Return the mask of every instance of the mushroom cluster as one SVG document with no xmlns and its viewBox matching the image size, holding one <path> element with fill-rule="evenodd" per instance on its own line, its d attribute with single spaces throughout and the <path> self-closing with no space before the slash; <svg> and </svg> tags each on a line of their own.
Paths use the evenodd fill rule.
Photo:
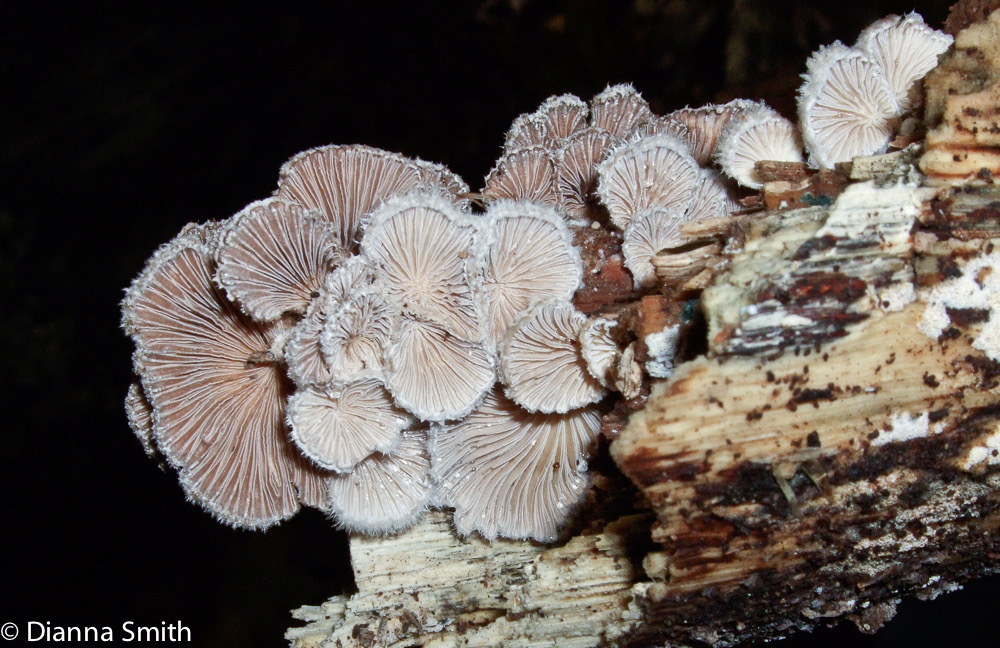
<svg viewBox="0 0 1000 648">
<path fill-rule="evenodd" d="M 911 13 L 904 16 L 889 16 L 877 21 L 862 31 L 853 47 L 846 46 L 838 41 L 815 52 L 808 61 L 805 81 L 799 92 L 798 108 L 803 137 L 812 163 L 821 168 L 831 168 L 837 162 L 848 161 L 857 155 L 871 155 L 885 151 L 903 118 L 921 104 L 919 82 L 937 63 L 938 56 L 946 51 L 953 41 L 952 36 L 928 27 L 919 14 Z"/>
<path fill-rule="evenodd" d="M 125 294 L 122 326 L 135 342 L 135 381 L 126 398 L 130 424 L 148 452 L 176 468 L 187 496 L 233 527 L 263 528 L 289 517 L 305 504 L 328 512 L 340 526 L 360 533 L 393 533 L 415 522 L 428 507 L 453 507 L 455 528 L 463 534 L 553 541 L 587 495 L 587 465 L 599 441 L 602 416 L 610 410 L 611 391 L 632 400 L 644 379 L 669 377 L 681 336 L 676 313 L 639 335 L 629 329 L 630 307 L 643 292 L 657 291 L 653 259 L 661 250 L 683 246 L 682 225 L 732 214 L 742 185 L 757 188 L 756 161 L 803 161 L 798 128 L 762 103 L 742 100 L 656 115 L 631 85 L 611 86 L 587 102 L 571 95 L 554 96 L 512 123 L 501 156 L 478 195 L 446 167 L 365 146 L 326 146 L 299 153 L 282 166 L 274 195 L 251 204 L 225 221 L 189 226 L 155 253 Z M 908 109 L 909 87 L 928 65 L 898 58 L 902 45 L 914 41 L 945 48 L 948 42 L 912 14 L 873 24 L 854 49 L 830 45 L 812 60 L 805 88 L 833 88 L 844 72 L 819 72 L 821 58 L 883 71 L 867 76 L 891 81 L 893 113 Z M 803 133 L 813 161 L 821 166 L 836 158 L 819 152 L 823 102 L 804 89 Z M 594 260 L 618 260 L 632 290 L 604 301 L 584 300 L 604 271 Z"/>
</svg>

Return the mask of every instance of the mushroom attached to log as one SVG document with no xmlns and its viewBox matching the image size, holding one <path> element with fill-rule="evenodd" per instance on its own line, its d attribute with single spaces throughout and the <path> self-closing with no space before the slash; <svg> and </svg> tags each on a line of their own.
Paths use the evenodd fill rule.
<svg viewBox="0 0 1000 648">
<path fill-rule="evenodd" d="M 530 414 L 503 396 L 498 388 L 491 391 L 473 412 L 458 423 L 432 427 L 431 440 L 432 470 L 438 488 L 437 505 L 455 507 L 454 521 L 456 529 L 463 534 L 477 532 L 486 538 L 529 538 L 544 542 L 555 540 L 560 529 L 579 506 L 587 487 L 587 462 L 599 431 L 600 413 L 591 406 L 562 414 Z"/>
</svg>

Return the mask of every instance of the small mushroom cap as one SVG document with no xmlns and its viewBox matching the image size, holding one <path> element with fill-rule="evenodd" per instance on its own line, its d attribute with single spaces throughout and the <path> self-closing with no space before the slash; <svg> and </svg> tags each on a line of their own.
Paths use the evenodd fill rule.
<svg viewBox="0 0 1000 648">
<path fill-rule="evenodd" d="M 270 350 L 283 325 L 254 323 L 224 298 L 214 283 L 212 236 L 202 228 L 189 228 L 157 252 L 128 290 L 123 305 L 123 326 L 136 342 L 136 369 L 153 410 L 153 430 L 158 448 L 180 472 L 180 481 L 189 497 L 231 526 L 265 528 L 296 513 L 300 502 L 317 507 L 325 505 L 325 492 L 320 473 L 301 457 L 288 440 L 284 424 L 285 376 Z"/>
<path fill-rule="evenodd" d="M 553 206 L 558 202 L 555 187 L 555 167 L 549 150 L 543 147 L 532 147 L 519 150 L 502 157 L 488 175 L 482 194 L 487 201 L 506 200 L 520 200 Z"/>
<path fill-rule="evenodd" d="M 910 94 L 911 87 L 937 65 L 938 56 L 946 51 L 954 41 L 953 37 L 926 25 L 919 14 L 912 12 L 902 17 L 894 15 L 880 19 L 862 31 L 854 46 L 866 53 L 880 65 L 893 91 L 902 112 L 908 112 L 915 106 Z"/>
<path fill-rule="evenodd" d="M 326 276 L 322 297 L 326 300 L 327 311 L 332 312 L 338 309 L 355 292 L 369 288 L 374 282 L 374 266 L 365 256 L 351 256 L 344 263 Z"/>
<path fill-rule="evenodd" d="M 722 175 L 710 168 L 703 168 L 684 217 L 688 223 L 708 219 L 726 217 L 739 208 L 739 204 L 731 187 L 731 181 L 727 181 Z"/>
<path fill-rule="evenodd" d="M 514 122 L 507 134 L 504 149 L 506 155 L 521 149 L 538 146 L 551 150 L 556 149 L 564 139 L 585 127 L 588 113 L 588 108 L 585 102 L 570 93 L 547 98 L 536 111 L 519 116 Z"/>
<path fill-rule="evenodd" d="M 341 247 L 338 233 L 328 224 L 305 212 L 304 208 L 273 199 L 251 203 L 226 223 L 220 234 L 220 242 L 216 254 L 218 266 L 216 279 L 220 287 L 254 319 L 265 321 L 275 320 L 287 313 L 304 314 L 312 300 L 317 297 L 326 274 L 346 258 L 346 253 Z"/>
<path fill-rule="evenodd" d="M 873 155 L 885 150 L 893 134 L 900 109 L 894 93 L 880 67 L 862 51 L 836 42 L 817 50 L 808 61 L 804 84 L 799 89 L 798 110 L 803 139 L 812 163 L 823 169 L 832 168 L 835 163 L 848 161 L 859 155 Z"/>
<path fill-rule="evenodd" d="M 331 145 L 304 151 L 296 155 L 283 165 L 280 174 L 277 197 L 319 212 L 338 228 L 342 245 L 349 250 L 354 250 L 362 232 L 364 217 L 386 199 L 419 190 L 435 189 L 451 195 L 456 188 L 468 191 L 467 186 L 459 179 L 442 167 L 410 159 L 398 154 L 362 145 L 341 146 Z"/>
<path fill-rule="evenodd" d="M 617 321 L 603 317 L 594 317 L 588 319 L 580 331 L 579 338 L 581 349 L 581 355 L 586 363 L 588 372 L 604 387 L 610 387 L 615 364 L 620 351 L 614 332 L 619 325 Z"/>
<path fill-rule="evenodd" d="M 686 128 L 686 140 L 692 155 L 700 165 L 705 166 L 710 162 L 715 152 L 718 139 L 729 120 L 757 103 L 743 99 L 737 99 L 724 104 L 710 104 L 697 108 L 683 108 L 663 116 L 665 121 L 683 124 Z"/>
<path fill-rule="evenodd" d="M 676 210 L 659 207 L 653 207 L 635 214 L 623 236 L 622 251 L 625 258 L 625 264 L 632 273 L 636 287 L 648 287 L 654 284 L 656 280 L 655 270 L 651 262 L 652 258 L 661 250 L 679 245 L 684 241 L 679 227 L 688 220 L 684 213 Z"/>
<path fill-rule="evenodd" d="M 348 471 L 375 451 L 388 452 L 394 449 L 399 441 L 401 431 L 413 422 L 413 418 L 395 406 L 390 395 L 379 380 L 369 379 L 341 386 L 334 385 L 324 389 L 308 388 L 296 391 L 288 400 L 287 413 L 292 440 L 307 457 L 322 468 L 341 472 Z"/>
<path fill-rule="evenodd" d="M 304 318 L 293 327 L 284 351 L 284 358 L 287 365 L 288 376 L 298 387 L 315 386 L 328 384 L 334 380 L 332 372 L 322 352 L 321 339 L 327 316 L 325 300 L 319 298 L 312 303 Z"/>
<path fill-rule="evenodd" d="M 460 418 L 472 411 L 495 381 L 495 369 L 492 357 L 481 345 L 459 339 L 437 324 L 414 317 L 403 317 L 395 340 L 388 350 L 386 358 L 386 383 L 397 403 L 424 421 L 441 421 Z"/>
<path fill-rule="evenodd" d="M 585 495 L 588 484 L 586 471 L 589 452 L 599 434 L 600 414 L 594 406 L 563 414 L 530 414 L 502 395 L 499 389 L 493 389 L 467 418 L 452 425 L 431 427 L 432 473 L 439 489 L 438 504 L 455 507 L 454 524 L 461 534 L 476 532 L 491 540 L 499 536 L 516 539 L 532 539 L 543 542 L 555 540 L 560 529 L 572 515 Z"/>
<path fill-rule="evenodd" d="M 587 225 L 595 219 L 596 200 L 594 194 L 598 181 L 597 165 L 605 158 L 609 151 L 620 145 L 622 140 L 606 130 L 594 127 L 588 127 L 568 138 L 558 153 L 556 160 L 556 188 L 559 198 L 558 204 L 560 211 L 566 214 L 572 224 Z"/>
<path fill-rule="evenodd" d="M 506 395 L 530 412 L 561 413 L 601 400 L 605 392 L 601 385 L 589 372 L 580 350 L 579 334 L 587 319 L 567 301 L 555 299 L 543 302 L 525 312 L 510 328 L 500 344 L 500 376 L 506 387 Z"/>
<path fill-rule="evenodd" d="M 613 223 L 624 231 L 634 213 L 655 206 L 685 211 L 688 207 L 700 176 L 701 168 L 691 155 L 685 143 L 670 135 L 659 135 L 622 146 L 610 154 L 598 168 L 599 182 L 597 191 L 603 204 L 607 207 Z"/>
<path fill-rule="evenodd" d="M 738 116 L 730 119 L 719 138 L 716 150 L 716 161 L 726 174 L 744 186 L 759 189 L 764 185 L 755 170 L 755 164 L 760 161 L 803 162 L 804 158 L 799 132 L 794 124 L 763 103 L 758 103 L 756 107 L 745 110 Z"/>
<path fill-rule="evenodd" d="M 485 302 L 483 310 L 487 346 L 494 349 L 508 328 L 519 315 L 533 305 L 551 298 L 569 300 L 582 283 L 583 269 L 579 251 L 573 244 L 572 235 L 559 214 L 552 209 L 528 203 L 498 202 L 487 213 L 488 220 L 477 239 L 475 256 L 482 273 L 482 292 Z"/>
<path fill-rule="evenodd" d="M 607 131 L 620 138 L 627 138 L 637 127 L 646 122 L 652 120 L 654 116 L 647 103 L 631 84 L 620 84 L 609 86 L 591 100 L 591 125 Z"/>
<path fill-rule="evenodd" d="M 482 340 L 482 334 L 467 266 L 472 249 L 476 228 L 472 220 L 448 201 L 434 195 L 416 195 L 388 202 L 374 214 L 362 243 L 364 254 L 376 266 L 380 288 L 388 301 L 404 312 L 439 323 L 454 335 L 470 341 Z"/>
<path fill-rule="evenodd" d="M 300 387 L 325 385 L 335 381 L 344 382 L 349 381 L 336 377 L 326 358 L 322 348 L 322 338 L 329 314 L 336 314 L 351 294 L 368 288 L 372 285 L 373 271 L 370 262 L 362 256 L 353 256 L 346 259 L 343 264 L 327 275 L 319 295 L 312 303 L 304 318 L 296 324 L 291 333 L 284 354 L 288 367 L 289 377 Z"/>
<path fill-rule="evenodd" d="M 376 452 L 358 463 L 351 472 L 333 475 L 327 480 L 330 510 L 338 525 L 352 532 L 368 534 L 395 533 L 415 523 L 427 509 L 432 492 L 426 430 L 403 430 L 398 445 L 388 454 Z"/>
<path fill-rule="evenodd" d="M 365 377 L 380 377 L 382 373 L 385 349 L 388 345 L 399 315 L 379 293 L 370 289 L 357 292 L 348 299 L 334 315 L 327 317 L 320 340 L 323 353 L 334 379 L 341 382 L 350 382 Z"/>
</svg>

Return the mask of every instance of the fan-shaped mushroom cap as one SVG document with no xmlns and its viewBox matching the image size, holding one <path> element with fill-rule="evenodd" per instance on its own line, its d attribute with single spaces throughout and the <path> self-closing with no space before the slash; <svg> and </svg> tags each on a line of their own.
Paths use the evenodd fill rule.
<svg viewBox="0 0 1000 648">
<path fill-rule="evenodd" d="M 358 463 L 350 473 L 332 475 L 328 480 L 330 510 L 338 524 L 349 531 L 369 534 L 390 533 L 402 530 L 416 522 L 426 510 L 432 493 L 426 431 L 409 429 L 402 432 L 398 445 L 388 454 L 377 452 Z"/>
<path fill-rule="evenodd" d="M 743 99 L 736 99 L 725 104 L 710 104 L 697 108 L 686 108 L 677 110 L 664 116 L 665 121 L 683 124 L 686 128 L 687 132 L 686 140 L 692 155 L 700 165 L 705 166 L 710 162 L 715 152 L 718 138 L 730 119 L 739 114 L 744 110 L 753 106 L 755 102 Z"/>
<path fill-rule="evenodd" d="M 449 202 L 437 196 L 417 195 L 388 202 L 374 214 L 362 243 L 364 254 L 378 269 L 378 282 L 386 298 L 404 312 L 439 323 L 453 334 L 470 341 L 479 341 L 482 337 L 467 268 L 476 229 L 473 221 Z"/>
<path fill-rule="evenodd" d="M 594 317 L 588 319 L 581 328 L 579 338 L 581 349 L 581 354 L 586 364 L 588 372 L 604 387 L 610 386 L 616 360 L 619 354 L 619 348 L 613 332 L 619 325 L 617 321 L 602 317 Z"/>
<path fill-rule="evenodd" d="M 299 388 L 311 385 L 325 385 L 334 380 L 331 370 L 322 353 L 321 338 L 327 316 L 325 300 L 319 298 L 312 303 L 304 318 L 294 326 L 283 351 L 289 377 Z"/>
<path fill-rule="evenodd" d="M 946 51 L 954 40 L 952 36 L 933 29 L 926 25 L 919 14 L 912 12 L 902 17 L 894 15 L 880 19 L 862 31 L 854 46 L 866 53 L 880 65 L 893 91 L 902 113 L 909 112 L 914 106 L 910 94 L 911 86 L 937 65 L 938 56 Z"/>
<path fill-rule="evenodd" d="M 682 211 L 686 210 L 699 180 L 701 168 L 689 152 L 685 143 L 667 134 L 644 139 L 622 146 L 611 153 L 598 168 L 599 181 L 597 192 L 616 226 L 624 230 L 635 212 L 654 206 L 676 209 Z"/>
<path fill-rule="evenodd" d="M 388 345 L 398 317 L 396 310 L 378 293 L 371 289 L 360 291 L 352 295 L 333 316 L 327 316 L 321 339 L 321 347 L 334 380 L 347 382 L 370 376 L 381 376 L 384 360 L 384 351 Z"/>
<path fill-rule="evenodd" d="M 320 467 L 342 472 L 351 470 L 354 466 L 375 451 L 389 452 L 398 444 L 401 431 L 413 422 L 412 417 L 395 406 L 391 396 L 379 380 L 369 379 L 344 385 L 332 385 L 326 388 L 307 388 L 296 391 L 288 400 L 287 415 L 293 441 L 306 456 Z"/>
<path fill-rule="evenodd" d="M 625 138 L 640 125 L 655 118 L 647 103 L 631 84 L 619 84 L 608 87 L 591 100 L 591 125 L 607 131 L 620 138 Z"/>
<path fill-rule="evenodd" d="M 302 207 L 273 199 L 251 203 L 226 223 L 220 234 L 220 242 L 216 254 L 218 265 L 216 280 L 231 300 L 237 303 L 253 318 L 263 321 L 276 320 L 285 313 L 304 314 L 312 300 L 317 297 L 325 275 L 347 257 L 341 246 L 338 233 L 328 224 L 305 212 Z"/>
<path fill-rule="evenodd" d="M 500 199 L 523 200 L 553 206 L 558 202 L 555 187 L 555 168 L 549 150 L 540 146 L 520 149 L 501 158 L 487 176 L 483 196 L 488 202 Z"/>
<path fill-rule="evenodd" d="M 482 291 L 485 303 L 483 324 L 486 331 L 486 344 L 494 349 L 508 328 L 521 313 L 536 303 L 552 298 L 568 301 L 582 283 L 583 271 L 579 250 L 573 245 L 572 235 L 559 214 L 552 209 L 526 203 L 498 202 L 488 210 L 488 221 L 478 237 L 476 258 L 482 273 Z"/>
<path fill-rule="evenodd" d="M 685 213 L 685 219 L 690 222 L 698 221 L 711 218 L 719 218 L 728 216 L 734 211 L 739 208 L 739 204 L 730 187 L 731 182 L 727 182 L 719 173 L 710 168 L 703 168 Z"/>
<path fill-rule="evenodd" d="M 444 165 L 419 159 L 412 159 L 419 170 L 421 181 L 420 191 L 435 190 L 439 192 L 445 197 L 450 199 L 458 205 L 464 207 L 467 203 L 467 195 L 469 191 L 469 186 L 463 179 Z"/>
<path fill-rule="evenodd" d="M 352 256 L 337 268 L 326 276 L 324 283 L 324 291 L 322 296 L 326 301 L 328 312 L 332 312 L 339 308 L 354 293 L 360 290 L 367 289 L 374 282 L 374 268 L 370 260 L 362 256 Z"/>
<path fill-rule="evenodd" d="M 593 220 L 594 199 L 593 194 L 598 182 L 597 166 L 606 156 L 609 151 L 621 144 L 622 140 L 604 129 L 589 127 L 580 131 L 566 140 L 556 159 L 556 188 L 559 199 L 558 203 L 560 210 L 565 213 L 570 220 L 585 225 Z"/>
<path fill-rule="evenodd" d="M 398 154 L 362 145 L 341 146 L 331 145 L 300 152 L 281 167 L 277 197 L 321 212 L 325 219 L 335 224 L 339 231 L 342 245 L 352 251 L 361 235 L 364 217 L 386 199 L 418 190 L 437 189 L 443 193 L 452 193 L 456 187 L 468 192 L 467 186 L 444 168 L 410 159 Z"/>
<path fill-rule="evenodd" d="M 160 249 L 128 290 L 123 305 L 123 326 L 136 342 L 136 368 L 153 409 L 154 433 L 158 447 L 171 464 L 179 467 L 181 483 L 188 495 L 223 521 L 234 526 L 263 528 L 296 513 L 300 502 L 317 507 L 324 506 L 325 494 L 320 473 L 301 457 L 287 438 L 284 422 L 285 379 L 271 352 L 272 342 L 281 329 L 281 324 L 256 324 L 225 300 L 214 283 L 213 250 L 203 227 L 187 229 L 173 241 Z"/>
<path fill-rule="evenodd" d="M 671 119 L 666 116 L 654 116 L 653 118 L 637 126 L 628 136 L 628 141 L 633 142 L 650 137 L 661 135 L 666 135 L 671 136 L 681 141 L 688 142 L 692 137 L 686 124 L 679 120 Z"/>
<path fill-rule="evenodd" d="M 755 172 L 755 164 L 760 161 L 803 162 L 802 146 L 798 130 L 794 124 L 763 103 L 757 103 L 756 107 L 746 109 L 740 115 L 730 119 L 719 138 L 715 157 L 717 162 L 724 172 L 744 186 L 757 189 L 764 185 Z"/>
<path fill-rule="evenodd" d="M 154 457 L 157 453 L 153 436 L 153 411 L 151 405 L 143 392 L 141 384 L 137 382 L 133 382 L 128 389 L 125 401 L 126 412 L 130 428 L 141 443 L 147 456 Z"/>
<path fill-rule="evenodd" d="M 438 504 L 455 507 L 454 524 L 461 534 L 476 532 L 491 540 L 498 537 L 552 541 L 583 499 L 589 482 L 586 474 L 589 451 L 599 434 L 600 414 L 593 406 L 563 414 L 529 414 L 494 389 L 470 415 L 456 424 L 431 428 L 432 473 L 439 486 Z"/>
<path fill-rule="evenodd" d="M 587 104 L 574 95 L 566 94 L 547 98 L 536 111 L 519 116 L 513 123 L 506 136 L 504 149 L 505 155 L 524 148 L 540 146 L 553 151 L 560 142 L 586 126 L 588 111 Z"/>
<path fill-rule="evenodd" d="M 570 302 L 562 300 L 550 300 L 539 304 L 527 311 L 509 328 L 500 345 L 500 376 L 506 386 L 506 395 L 530 412 L 561 413 L 601 400 L 605 392 L 599 383 L 588 371 L 580 349 L 579 334 L 587 318 L 575 310 Z"/>
<path fill-rule="evenodd" d="M 659 207 L 654 207 L 642 211 L 634 215 L 632 221 L 626 229 L 623 237 L 622 250 L 625 260 L 625 264 L 633 274 L 634 281 L 637 287 L 647 287 L 655 282 L 656 276 L 651 260 L 660 250 L 679 245 L 683 240 L 679 228 L 687 220 L 684 213 L 676 210 Z"/>
<path fill-rule="evenodd" d="M 335 376 L 323 352 L 321 340 L 329 314 L 335 314 L 352 293 L 364 289 L 371 284 L 373 276 L 371 263 L 362 256 L 351 256 L 343 264 L 327 275 L 319 295 L 312 303 L 304 318 L 296 324 L 290 335 L 284 351 L 289 377 L 300 387 L 325 385 L 334 381 L 345 382 Z"/>
<path fill-rule="evenodd" d="M 873 155 L 885 150 L 892 136 L 900 110 L 893 91 L 879 65 L 861 51 L 836 42 L 815 52 L 808 61 L 804 84 L 799 89 L 798 105 L 799 119 L 805 145 L 810 155 L 811 162 L 821 168 L 832 168 L 835 163 L 848 161 L 859 155 Z"/>
<path fill-rule="evenodd" d="M 396 338 L 386 354 L 386 383 L 398 404 L 425 421 L 441 421 L 463 417 L 472 410 L 495 381 L 495 370 L 492 357 L 481 345 L 456 338 L 441 326 L 418 318 L 403 317 Z"/>
</svg>

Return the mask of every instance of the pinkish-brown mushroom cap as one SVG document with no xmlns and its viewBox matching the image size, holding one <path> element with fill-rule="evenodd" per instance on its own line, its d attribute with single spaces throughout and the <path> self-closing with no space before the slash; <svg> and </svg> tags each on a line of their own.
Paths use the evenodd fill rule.
<svg viewBox="0 0 1000 648">
<path fill-rule="evenodd" d="M 330 145 L 301 152 L 289 160 L 281 169 L 277 197 L 319 212 L 338 228 L 343 247 L 354 251 L 363 231 L 364 218 L 384 200 L 418 190 L 436 191 L 456 199 L 456 194 L 468 191 L 468 187 L 456 176 L 442 167 L 372 147 L 360 145 L 341 146 Z"/>
<path fill-rule="evenodd" d="M 300 456 L 288 439 L 284 421 L 284 402 L 287 395 L 286 380 L 271 348 L 283 325 L 254 323 L 224 298 L 214 282 L 214 239 L 204 227 L 190 227 L 156 253 L 129 289 L 123 304 L 123 326 L 136 342 L 136 369 L 153 410 L 153 430 L 157 446 L 171 464 L 179 469 L 181 483 L 189 497 L 229 525 L 262 529 L 294 514 L 301 503 L 319 507 L 326 505 L 322 475 Z"/>
<path fill-rule="evenodd" d="M 254 319 L 265 321 L 276 320 L 285 313 L 304 314 L 312 301 L 317 297 L 326 275 L 348 256 L 341 246 L 338 232 L 328 223 L 320 220 L 299 206 L 268 198 L 251 204 L 224 224 L 216 254 L 218 266 L 216 279 L 231 300 L 237 303 Z"/>
</svg>

